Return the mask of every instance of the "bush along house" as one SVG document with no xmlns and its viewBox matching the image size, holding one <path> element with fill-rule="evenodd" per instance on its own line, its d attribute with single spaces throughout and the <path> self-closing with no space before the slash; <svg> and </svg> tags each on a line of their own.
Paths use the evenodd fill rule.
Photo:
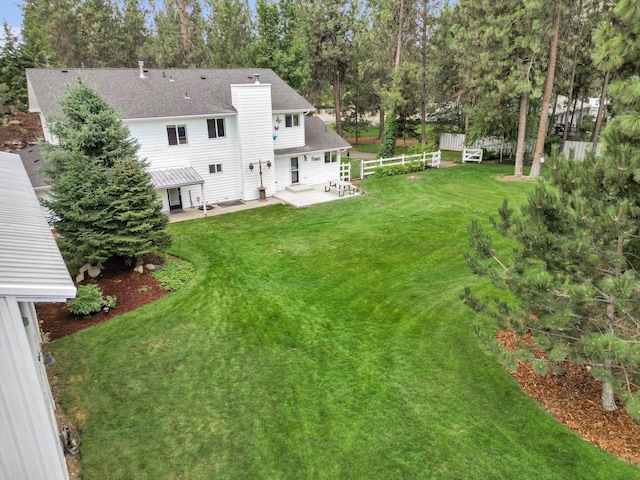
<svg viewBox="0 0 640 480">
<path fill-rule="evenodd" d="M 47 129 L 47 117 L 62 114 L 58 103 L 69 87 L 75 86 L 80 79 L 93 89 L 118 112 L 140 146 L 138 157 L 147 161 L 154 185 L 166 211 L 178 210 L 231 201 L 248 201 L 270 196 L 293 185 L 316 185 L 341 178 L 340 157 L 351 146 L 317 118 L 309 115 L 315 108 L 269 69 L 144 69 L 142 62 L 138 69 L 26 69 L 30 111 L 40 114 L 46 142 L 56 142 Z"/>
</svg>

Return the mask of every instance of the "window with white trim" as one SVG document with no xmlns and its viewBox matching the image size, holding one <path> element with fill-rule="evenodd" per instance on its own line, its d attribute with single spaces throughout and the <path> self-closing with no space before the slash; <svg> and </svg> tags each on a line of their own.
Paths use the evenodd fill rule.
<svg viewBox="0 0 640 480">
<path fill-rule="evenodd" d="M 299 114 L 285 114 L 285 127 L 289 128 L 290 127 L 298 127 L 300 124 Z"/>
<path fill-rule="evenodd" d="M 215 118 L 211 119 L 207 119 L 208 136 L 210 139 L 213 138 L 225 137 L 225 125 L 224 118 Z"/>
<path fill-rule="evenodd" d="M 187 144 L 187 140 L 186 125 L 166 125 L 167 132 L 169 145 Z"/>
<path fill-rule="evenodd" d="M 222 173 L 222 164 L 210 164 L 209 167 L 209 173 L 211 174 L 218 173 Z"/>
<path fill-rule="evenodd" d="M 333 151 L 331 152 L 325 152 L 325 156 L 324 161 L 326 163 L 332 163 L 337 161 L 337 152 Z"/>
</svg>

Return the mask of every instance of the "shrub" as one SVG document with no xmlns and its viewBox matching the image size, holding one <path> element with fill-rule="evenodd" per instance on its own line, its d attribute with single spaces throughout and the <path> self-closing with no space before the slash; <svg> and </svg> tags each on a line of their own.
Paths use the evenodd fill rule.
<svg viewBox="0 0 640 480">
<path fill-rule="evenodd" d="M 191 280 L 195 274 L 195 270 L 192 264 L 183 260 L 171 259 L 167 259 L 161 268 L 150 273 L 160 284 L 165 290 L 172 291 L 176 291 Z"/>
<path fill-rule="evenodd" d="M 407 153 L 411 155 L 417 154 L 430 153 L 435 152 L 437 149 L 435 143 L 431 142 L 427 142 L 426 144 L 417 144 L 412 146 L 408 149 Z"/>
<path fill-rule="evenodd" d="M 117 299 L 115 296 L 107 296 L 105 299 L 101 290 L 97 285 L 80 285 L 78 289 L 76 298 L 69 300 L 68 305 L 69 309 L 74 315 L 81 316 L 87 316 L 100 311 L 103 307 L 112 308 L 116 307 Z"/>
<path fill-rule="evenodd" d="M 410 173 L 425 170 L 425 163 L 419 160 L 415 160 L 409 163 L 377 167 L 373 174 L 373 178 L 380 178 L 388 176 L 392 176 Z"/>
</svg>

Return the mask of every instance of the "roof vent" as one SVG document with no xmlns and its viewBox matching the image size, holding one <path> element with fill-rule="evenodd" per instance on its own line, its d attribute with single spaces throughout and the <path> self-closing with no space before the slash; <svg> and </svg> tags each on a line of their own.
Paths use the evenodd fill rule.
<svg viewBox="0 0 640 480">
<path fill-rule="evenodd" d="M 259 73 L 255 73 L 254 76 L 255 80 L 255 84 L 260 84 L 260 75 Z"/>
<path fill-rule="evenodd" d="M 175 82 L 175 81 L 172 77 L 171 75 L 169 78 L 170 83 L 171 82 Z"/>
<path fill-rule="evenodd" d="M 144 66 L 144 62 L 142 61 L 140 61 L 138 62 L 139 66 L 139 72 L 140 70 L 139 78 L 143 79 L 147 78 L 145 75 Z"/>
<path fill-rule="evenodd" d="M 64 69 L 60 71 L 63 73 L 67 73 L 69 71 L 65 69 Z"/>
<path fill-rule="evenodd" d="M 190 99 L 191 98 L 188 93 L 189 92 L 185 92 L 185 97 L 183 98 L 188 99 Z"/>
</svg>

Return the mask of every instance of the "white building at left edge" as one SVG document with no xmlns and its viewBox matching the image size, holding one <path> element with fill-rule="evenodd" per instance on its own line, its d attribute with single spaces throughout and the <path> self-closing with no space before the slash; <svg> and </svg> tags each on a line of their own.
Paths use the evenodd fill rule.
<svg viewBox="0 0 640 480">
<path fill-rule="evenodd" d="M 139 158 L 147 160 L 154 185 L 166 211 L 236 200 L 254 200 L 259 198 L 260 170 L 262 165 L 262 184 L 267 198 L 292 185 L 315 185 L 340 178 L 340 158 L 350 145 L 317 118 L 308 116 L 315 108 L 270 69 L 145 69 L 141 66 L 137 69 L 26 69 L 30 111 L 40 115 L 46 142 L 57 142 L 47 130 L 47 119 L 54 114 L 62 114 L 58 101 L 81 79 L 115 109 L 140 145 Z"/>
<path fill-rule="evenodd" d="M 19 155 L 0 152 L 0 433 L 0 478 L 15 480 L 45 479 L 49 480 L 68 479 L 68 473 L 54 411 L 55 407 L 45 369 L 41 338 L 35 308 L 35 302 L 63 302 L 76 296 L 76 290 L 30 182 Z"/>
</svg>

